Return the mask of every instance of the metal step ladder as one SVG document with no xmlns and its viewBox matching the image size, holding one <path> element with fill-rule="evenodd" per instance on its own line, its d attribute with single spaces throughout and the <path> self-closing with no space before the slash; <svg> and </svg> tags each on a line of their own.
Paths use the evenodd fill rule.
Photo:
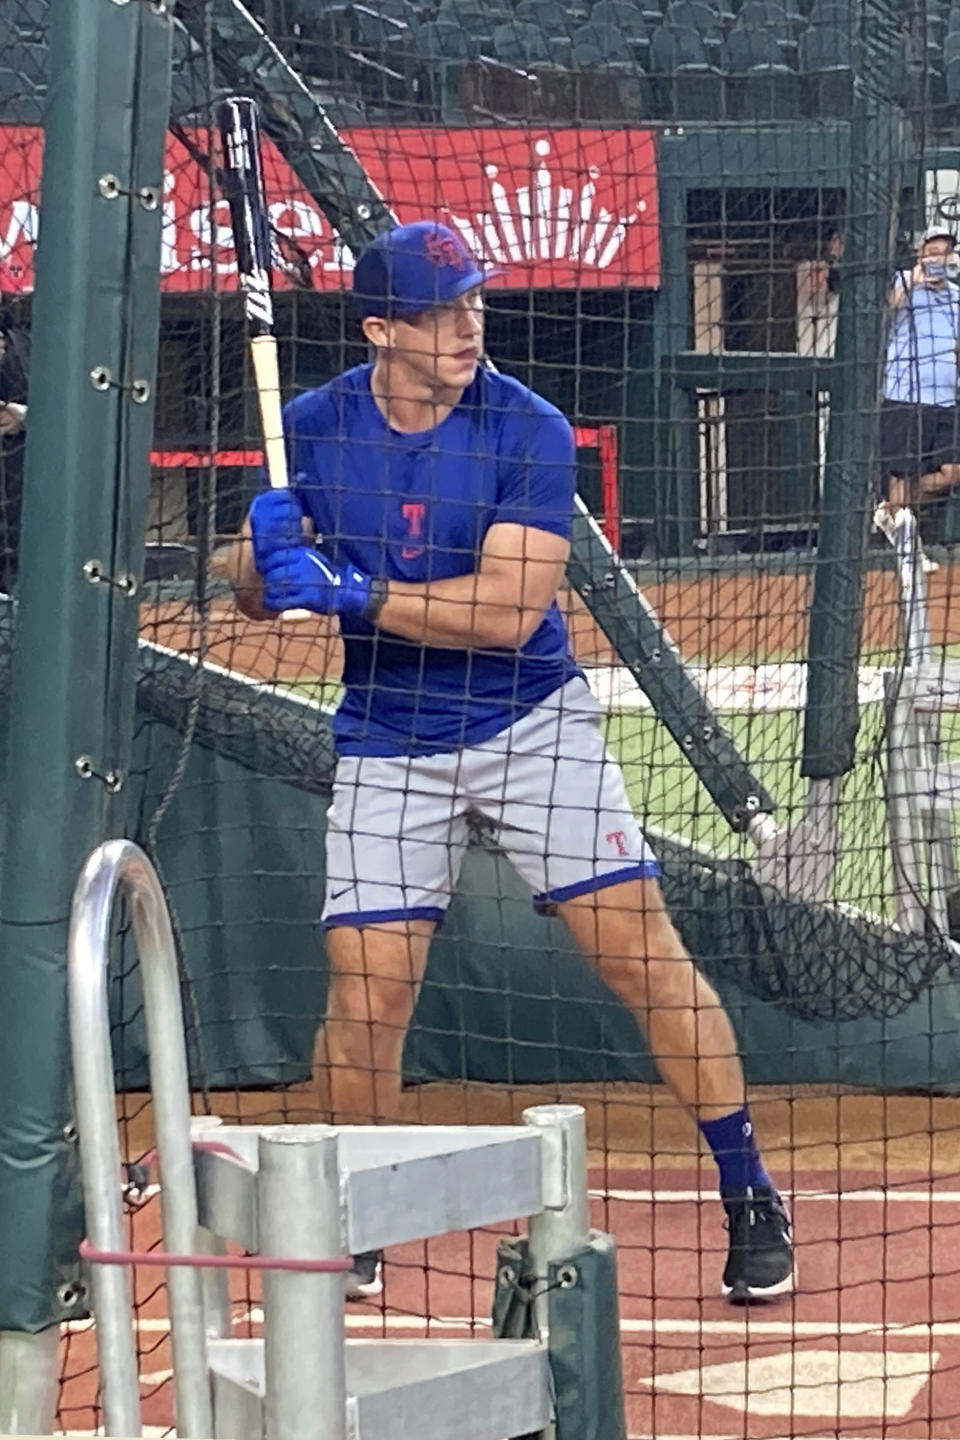
<svg viewBox="0 0 960 1440">
<path fill-rule="evenodd" d="M 948 900 L 959 884 L 954 830 L 955 813 L 960 806 L 960 764 L 946 757 L 941 737 L 941 715 L 960 710 L 960 662 L 932 660 L 926 582 L 915 514 L 903 507 L 885 529 L 896 554 L 902 620 L 903 662 L 884 671 L 885 751 L 887 770 L 886 812 L 893 870 L 896 923 L 905 931 L 922 934 L 931 920 L 943 935 L 949 934 Z"/>
<path fill-rule="evenodd" d="M 217 1126 L 191 1115 L 179 981 L 169 919 L 157 876 L 143 852 L 129 841 L 112 841 L 93 852 L 80 878 L 72 912 L 69 961 L 70 1015 L 77 1115 L 89 1239 L 96 1253 L 120 1253 L 125 1245 L 106 980 L 111 911 L 119 889 L 126 892 L 140 955 L 160 1172 L 165 1252 L 171 1256 L 223 1255 L 228 1241 L 272 1262 L 337 1261 L 363 1251 L 526 1217 L 533 1273 L 540 1278 L 587 1243 L 589 1233 L 585 1116 L 578 1106 L 540 1106 L 524 1112 L 524 1125 L 443 1127 Z M 183 1440 L 491 1440 L 552 1433 L 554 1408 L 543 1295 L 534 1298 L 537 1340 L 347 1340 L 343 1271 L 274 1268 L 263 1266 L 263 1337 L 234 1339 L 225 1270 L 171 1265 L 167 1272 L 178 1436 Z M 142 1433 L 129 1267 L 91 1264 L 106 1434 L 132 1436 Z"/>
</svg>

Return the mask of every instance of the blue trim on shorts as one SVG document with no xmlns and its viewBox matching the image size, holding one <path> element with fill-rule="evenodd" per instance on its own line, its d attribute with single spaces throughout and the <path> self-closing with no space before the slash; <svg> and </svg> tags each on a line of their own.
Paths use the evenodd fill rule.
<svg viewBox="0 0 960 1440">
<path fill-rule="evenodd" d="M 534 907 L 539 911 L 549 906 L 592 892 L 634 879 L 659 878 L 663 871 L 657 860 L 652 859 L 636 863 L 565 886 L 558 887 L 550 891 L 535 895 L 533 899 Z"/>
<path fill-rule="evenodd" d="M 395 921 L 421 919 L 442 923 L 446 911 L 439 907 L 421 907 L 401 908 L 372 910 L 363 912 L 344 912 L 330 915 L 323 920 L 322 925 L 324 931 L 339 927 L 362 928 L 366 926 Z"/>
</svg>

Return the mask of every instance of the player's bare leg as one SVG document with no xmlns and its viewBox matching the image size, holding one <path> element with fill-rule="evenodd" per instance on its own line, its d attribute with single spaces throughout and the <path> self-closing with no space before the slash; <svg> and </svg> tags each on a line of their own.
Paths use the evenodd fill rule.
<svg viewBox="0 0 960 1440">
<path fill-rule="evenodd" d="M 629 881 L 566 901 L 557 908 L 581 950 L 592 960 L 604 980 L 630 1008 L 646 1037 L 661 1074 L 677 1098 L 703 1122 L 731 1112 L 744 1104 L 745 1084 L 732 1025 L 714 990 L 696 968 L 667 914 L 655 879 Z"/>
<path fill-rule="evenodd" d="M 718 1164 L 722 1196 L 730 1230 L 730 1250 L 723 1277 L 723 1293 L 737 1301 L 777 1296 L 793 1288 L 794 1268 L 788 1218 L 758 1153 L 746 1104 L 745 1084 L 732 1025 L 716 994 L 694 965 L 668 915 L 656 880 L 646 878 L 614 885 L 565 901 L 557 907 L 574 938 L 607 983 L 629 1007 L 646 1036 L 661 1075 L 679 1100 L 693 1111 Z"/>
<path fill-rule="evenodd" d="M 433 923 L 422 919 L 362 928 L 334 927 L 327 931 L 325 941 L 332 970 L 325 1023 L 318 1032 L 314 1055 L 314 1077 L 323 1110 L 335 1124 L 366 1124 L 395 1120 L 400 1104 L 402 1050 L 424 973 Z"/>
</svg>

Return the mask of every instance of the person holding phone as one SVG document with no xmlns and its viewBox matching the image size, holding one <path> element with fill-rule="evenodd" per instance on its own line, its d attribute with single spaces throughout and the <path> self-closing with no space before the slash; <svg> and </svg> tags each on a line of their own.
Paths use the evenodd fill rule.
<svg viewBox="0 0 960 1440">
<path fill-rule="evenodd" d="M 942 493 L 960 482 L 960 449 L 957 432 L 958 353 L 960 349 L 960 287 L 954 281 L 957 236 L 946 226 L 933 225 L 922 235 L 913 269 L 897 272 L 889 296 L 889 329 L 883 383 L 881 418 L 881 455 L 888 482 L 888 504 L 891 510 Z"/>
</svg>

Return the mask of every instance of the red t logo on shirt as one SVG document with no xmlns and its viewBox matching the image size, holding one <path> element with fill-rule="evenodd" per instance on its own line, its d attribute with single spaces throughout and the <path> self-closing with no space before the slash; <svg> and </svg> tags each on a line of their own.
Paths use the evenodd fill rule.
<svg viewBox="0 0 960 1440">
<path fill-rule="evenodd" d="M 426 505 L 422 502 L 404 502 L 401 507 L 401 511 L 407 526 L 407 536 L 409 540 L 419 540 L 423 534 Z M 416 558 L 422 554 L 425 548 L 423 544 L 405 544 L 401 551 L 401 559 L 410 560 Z"/>
</svg>

